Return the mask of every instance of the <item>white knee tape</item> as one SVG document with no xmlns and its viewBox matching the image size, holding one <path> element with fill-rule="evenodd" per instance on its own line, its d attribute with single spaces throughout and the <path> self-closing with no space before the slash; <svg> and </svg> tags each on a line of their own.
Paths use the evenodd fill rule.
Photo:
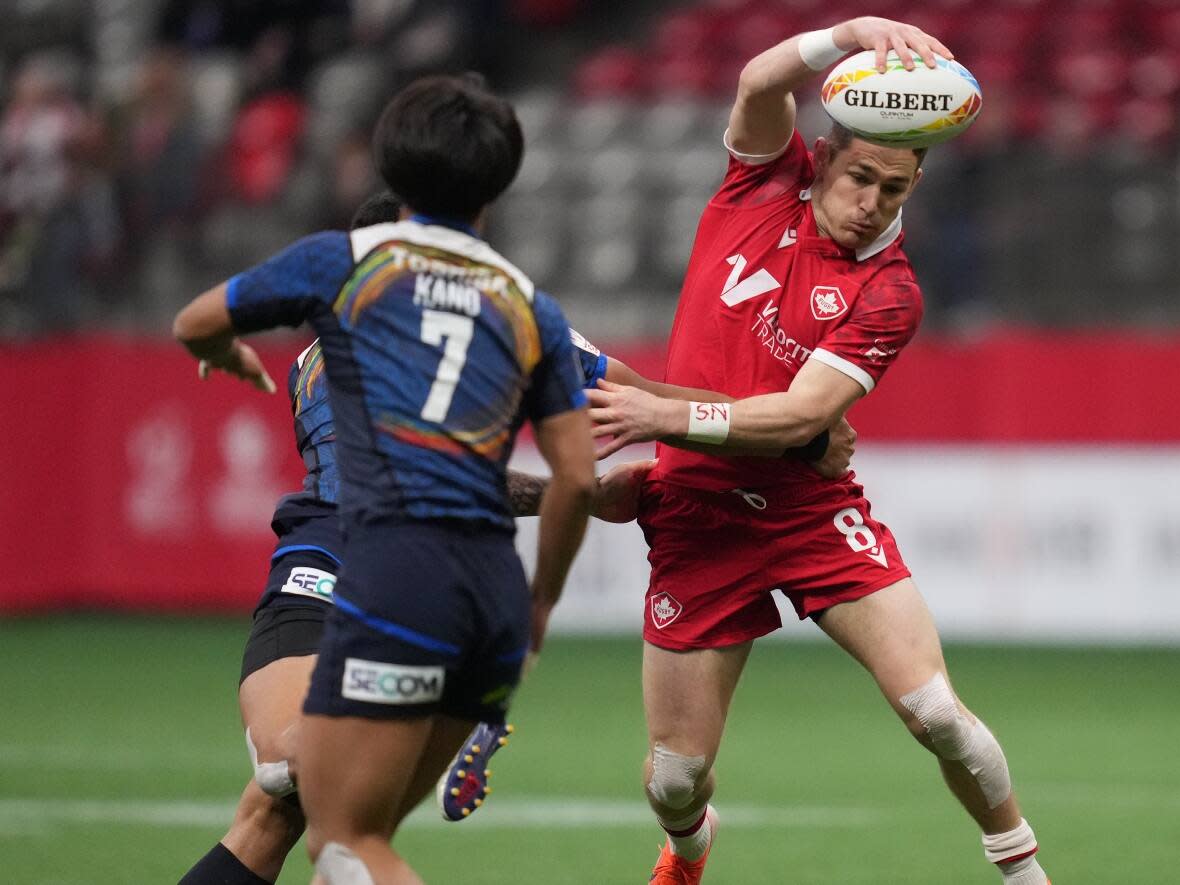
<svg viewBox="0 0 1180 885">
<path fill-rule="evenodd" d="M 660 743 L 656 743 L 652 752 L 652 776 L 648 786 L 649 793 L 655 801 L 671 809 L 680 809 L 688 806 L 692 803 L 696 789 L 697 780 L 705 768 L 705 756 L 683 756 L 670 751 Z"/>
<path fill-rule="evenodd" d="M 990 808 L 996 808 L 1011 795 L 1011 784 L 1007 763 L 998 742 L 981 721 L 972 722 L 960 712 L 954 696 L 942 673 L 937 673 L 927 684 L 901 697 L 900 701 L 924 726 L 938 755 L 944 759 L 961 762 L 975 776 Z"/>
<path fill-rule="evenodd" d="M 316 863 L 316 871 L 328 885 L 376 885 L 365 864 L 349 849 L 340 843 L 328 842 L 323 848 Z"/>
<path fill-rule="evenodd" d="M 245 734 L 248 751 L 255 773 L 254 778 L 259 787 L 270 796 L 277 798 L 281 798 L 295 792 L 297 788 L 289 774 L 289 766 L 287 761 L 269 762 L 260 763 L 258 759 L 258 752 L 251 738 L 249 728 L 247 728 Z"/>
</svg>

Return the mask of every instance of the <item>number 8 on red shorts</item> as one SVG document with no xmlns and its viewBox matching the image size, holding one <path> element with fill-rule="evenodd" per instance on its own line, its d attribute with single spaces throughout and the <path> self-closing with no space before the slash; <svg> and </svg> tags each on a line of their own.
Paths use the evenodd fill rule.
<svg viewBox="0 0 1180 885">
<path fill-rule="evenodd" d="M 762 636 L 782 626 L 770 591 L 781 588 L 802 620 L 837 603 L 855 600 L 910 576 L 889 528 L 871 517 L 870 504 L 851 474 L 845 480 L 817 486 L 786 485 L 772 489 L 709 491 L 650 480 L 644 487 L 638 519 L 648 543 L 652 570 L 645 608 L 644 638 L 655 645 L 672 650 L 726 646 Z"/>
</svg>

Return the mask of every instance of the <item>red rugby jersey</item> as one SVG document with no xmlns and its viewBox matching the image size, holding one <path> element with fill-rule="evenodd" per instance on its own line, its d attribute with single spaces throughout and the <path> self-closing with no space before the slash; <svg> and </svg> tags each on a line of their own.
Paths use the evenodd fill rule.
<svg viewBox="0 0 1180 885">
<path fill-rule="evenodd" d="M 818 234 L 809 196 L 815 168 L 801 136 L 796 131 L 781 155 L 769 159 L 731 156 L 726 177 L 701 217 L 672 329 L 665 376 L 668 383 L 720 391 L 737 398 L 787 390 L 803 362 L 815 358 L 846 374 L 870 391 L 918 328 L 922 313 L 922 298 L 909 261 L 902 251 L 901 215 L 872 245 L 854 252 Z M 760 488 L 784 483 L 820 481 L 810 466 L 786 459 L 718 457 L 660 445 L 654 478 L 706 489 Z"/>
</svg>

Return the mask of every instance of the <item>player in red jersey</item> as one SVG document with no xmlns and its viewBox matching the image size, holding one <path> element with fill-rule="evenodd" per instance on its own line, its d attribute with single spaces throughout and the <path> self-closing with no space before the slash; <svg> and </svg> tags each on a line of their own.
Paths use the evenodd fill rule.
<svg viewBox="0 0 1180 885">
<path fill-rule="evenodd" d="M 668 838 L 651 880 L 662 885 L 699 882 L 717 825 L 712 771 L 729 704 L 753 640 L 781 626 L 770 590 L 781 587 L 801 618 L 808 617 L 871 672 L 891 706 L 918 740 L 936 755 L 949 788 L 982 828 L 985 853 L 1010 885 L 1046 885 L 1034 835 L 1021 815 L 999 743 L 950 688 L 938 634 L 887 527 L 875 519 L 854 475 L 828 481 L 802 463 L 772 457 L 833 425 L 857 399 L 871 391 L 917 329 L 922 313 L 921 294 L 902 248 L 901 209 L 921 177 L 922 151 L 876 147 L 837 128 L 810 153 L 795 128 L 794 90 L 855 48 L 876 49 L 882 66 L 888 49 L 914 50 L 932 67 L 934 52 L 951 57 L 940 41 L 909 25 L 877 18 L 859 18 L 787 40 L 751 60 L 743 70 L 725 141 L 731 157 L 724 181 L 702 215 L 670 339 L 666 381 L 675 385 L 724 391 L 737 399 L 733 404 L 671 402 L 633 388 L 604 383 L 590 395 L 597 436 L 613 436 L 602 455 L 638 440 L 662 440 L 641 504 L 640 521 L 650 547 L 652 572 L 645 617 L 644 691 L 650 748 L 645 775 L 646 794 Z"/>
</svg>

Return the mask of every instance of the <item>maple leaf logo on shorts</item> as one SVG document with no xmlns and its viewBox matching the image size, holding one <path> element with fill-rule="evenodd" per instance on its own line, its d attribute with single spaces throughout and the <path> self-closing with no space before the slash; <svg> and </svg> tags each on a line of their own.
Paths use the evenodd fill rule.
<svg viewBox="0 0 1180 885">
<path fill-rule="evenodd" d="M 662 629 L 675 620 L 683 612 L 683 606 L 668 593 L 664 592 L 651 598 L 650 602 L 652 622 L 657 629 Z"/>
</svg>

